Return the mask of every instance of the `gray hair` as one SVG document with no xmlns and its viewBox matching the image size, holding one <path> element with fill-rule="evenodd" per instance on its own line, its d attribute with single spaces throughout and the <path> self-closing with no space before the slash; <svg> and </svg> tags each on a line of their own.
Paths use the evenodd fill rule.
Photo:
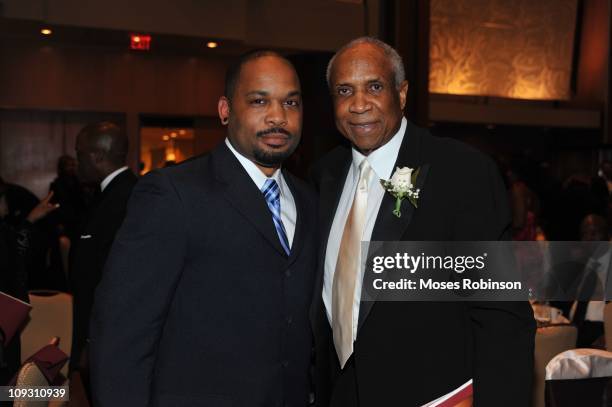
<svg viewBox="0 0 612 407">
<path fill-rule="evenodd" d="M 401 84 L 405 79 L 405 72 L 403 62 L 401 57 L 395 49 L 386 43 L 373 37 L 363 36 L 351 41 L 339 49 L 330 60 L 327 66 L 326 75 L 326 80 L 329 88 L 331 84 L 330 80 L 332 67 L 338 55 L 351 48 L 361 44 L 369 44 L 377 47 L 382 50 L 391 65 L 394 76 L 395 84 L 396 88 L 399 88 Z"/>
</svg>

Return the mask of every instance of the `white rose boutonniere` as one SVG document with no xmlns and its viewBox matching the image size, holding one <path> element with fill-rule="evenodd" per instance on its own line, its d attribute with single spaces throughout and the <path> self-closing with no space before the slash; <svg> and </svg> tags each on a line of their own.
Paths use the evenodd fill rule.
<svg viewBox="0 0 612 407">
<path fill-rule="evenodd" d="M 412 205 L 416 208 L 420 190 L 415 188 L 416 181 L 420 170 L 420 168 L 413 169 L 408 167 L 397 167 L 390 180 L 380 180 L 381 183 L 384 189 L 396 198 L 395 208 L 392 213 L 397 217 L 401 217 L 401 204 L 404 199 L 408 199 Z"/>
</svg>

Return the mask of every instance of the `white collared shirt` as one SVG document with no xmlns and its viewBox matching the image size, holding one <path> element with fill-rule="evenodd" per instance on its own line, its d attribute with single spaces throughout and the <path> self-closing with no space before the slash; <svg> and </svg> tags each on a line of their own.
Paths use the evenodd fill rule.
<svg viewBox="0 0 612 407">
<path fill-rule="evenodd" d="M 373 170 L 373 175 L 368 186 L 368 199 L 366 213 L 366 220 L 361 241 L 369 241 L 371 236 L 385 191 L 380 183 L 380 179 L 390 180 L 407 125 L 406 119 L 402 118 L 401 125 L 397 133 L 384 145 L 373 151 L 366 157 L 354 148 L 352 150 L 352 162 L 347 175 L 330 231 L 325 258 L 323 290 L 322 296 L 331 326 L 332 320 L 332 288 L 334 275 L 341 241 L 347 217 L 352 205 L 353 199 L 359 178 L 359 167 L 363 159 L 367 159 Z M 353 308 L 353 341 L 356 341 L 362 285 L 363 281 L 363 268 L 360 268 L 356 283 Z"/>
<path fill-rule="evenodd" d="M 285 228 L 290 248 L 292 245 L 296 224 L 297 214 L 295 202 L 290 190 L 284 178 L 280 169 L 276 170 L 272 176 L 268 177 L 249 159 L 241 154 L 233 147 L 228 138 L 226 138 L 225 143 L 244 168 L 259 190 L 261 191 L 266 181 L 270 178 L 275 180 L 279 186 L 280 194 L 281 219 Z"/>
<path fill-rule="evenodd" d="M 102 192 L 107 188 L 114 178 L 124 171 L 128 170 L 128 166 L 123 166 L 116 170 L 111 173 L 106 177 L 104 179 L 101 183 L 100 186 Z"/>
</svg>

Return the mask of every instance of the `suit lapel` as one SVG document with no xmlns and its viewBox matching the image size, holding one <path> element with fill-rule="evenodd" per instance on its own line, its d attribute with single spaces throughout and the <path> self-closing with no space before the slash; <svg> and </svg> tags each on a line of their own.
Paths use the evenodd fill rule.
<svg viewBox="0 0 612 407">
<path fill-rule="evenodd" d="M 270 211 L 261 192 L 257 187 L 246 171 L 224 143 L 223 143 L 212 152 L 216 179 L 223 184 L 223 192 L 228 203 L 232 206 L 253 225 L 270 244 L 282 255 L 287 256 L 280 243 L 272 218 Z"/>
<path fill-rule="evenodd" d="M 334 167 L 329 169 L 322 177 L 319 188 L 320 190 L 322 225 L 322 236 L 326 237 L 322 246 L 323 258 L 325 257 L 327 245 L 332 224 L 343 189 L 350 166 L 352 162 L 352 157 L 351 150 L 347 149 L 344 157 L 336 162 Z"/>
<path fill-rule="evenodd" d="M 322 175 L 319 183 L 320 217 L 320 223 L 321 227 L 320 234 L 323 238 L 319 250 L 319 258 L 320 260 L 315 281 L 315 296 L 311 307 L 310 314 L 312 325 L 315 332 L 319 331 L 318 321 L 323 324 L 329 325 L 325 312 L 324 305 L 322 298 L 323 281 L 325 269 L 325 260 L 328 241 L 332 223 L 334 218 L 343 188 L 352 160 L 351 149 L 345 149 L 341 157 L 332 164 Z M 323 319 L 321 315 L 325 316 Z"/>
<path fill-rule="evenodd" d="M 385 192 L 374 226 L 370 241 L 400 241 L 411 222 L 415 213 L 416 209 L 408 200 L 403 200 L 401 208 L 401 215 L 398 219 L 392 212 L 395 206 L 396 199 L 389 193 Z M 414 126 L 408 122 L 400 150 L 394 168 L 399 167 L 421 168 L 416 183 L 416 188 L 422 189 L 425 183 L 430 167 L 430 165 L 422 162 L 421 149 L 421 130 Z M 370 298 L 366 301 L 363 301 L 363 295 L 359 310 L 358 331 L 362 327 L 376 300 L 376 297 Z M 373 254 L 368 253 L 368 258 Z M 377 294 L 376 289 L 373 294 Z"/>
</svg>

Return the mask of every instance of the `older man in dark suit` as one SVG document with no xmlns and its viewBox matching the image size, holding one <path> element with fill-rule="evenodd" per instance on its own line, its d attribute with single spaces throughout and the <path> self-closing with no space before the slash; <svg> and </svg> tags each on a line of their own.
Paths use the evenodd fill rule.
<svg viewBox="0 0 612 407">
<path fill-rule="evenodd" d="M 503 184 L 492 160 L 475 150 L 456 141 L 432 137 L 428 131 L 415 126 L 402 117 L 408 88 L 401 59 L 395 50 L 383 42 L 370 38 L 361 38 L 350 43 L 338 51 L 329 64 L 328 81 L 334 103 L 336 124 L 340 132 L 350 141 L 352 148 L 338 147 L 318 163 L 313 173 L 319 191 L 322 241 L 319 271 L 312 310 L 316 347 L 317 404 L 321 406 L 421 406 L 473 381 L 474 406 L 529 406 L 533 364 L 534 320 L 528 303 L 361 302 L 363 278 L 358 263 L 361 241 L 468 241 L 507 239 L 510 217 Z M 381 186 L 380 180 L 389 180 L 396 167 L 421 168 L 417 183 L 421 188 L 417 209 L 406 200 L 401 207 L 401 218 L 394 214 L 396 199 Z"/>
<path fill-rule="evenodd" d="M 316 264 L 316 202 L 313 191 L 282 168 L 281 164 L 295 149 L 300 139 L 302 118 L 300 82 L 291 63 L 274 52 L 262 51 L 246 55 L 227 74 L 225 96 L 219 100 L 218 109 L 222 123 L 227 126 L 227 139 L 209 154 L 147 175 L 137 185 L 130 201 L 126 220 L 113 247 L 103 280 L 97 292 L 91 326 L 92 331 L 91 354 L 92 358 L 94 398 L 98 406 L 307 406 L 310 391 L 309 374 L 312 340 L 308 315 Z"/>
<path fill-rule="evenodd" d="M 77 137 L 76 148 L 79 176 L 83 182 L 99 185 L 99 194 L 82 225 L 76 240 L 71 243 L 69 278 L 70 286 L 74 296 L 73 311 L 73 334 L 70 369 L 74 379 L 77 370 L 88 390 L 88 364 L 86 354 L 89 320 L 93 304 L 94 292 L 101 278 L 104 265 L 116 234 L 125 216 L 127 202 L 137 178 L 126 165 L 128 146 L 127 137 L 121 128 L 110 122 L 99 122 L 87 126 L 80 131 Z"/>
</svg>

